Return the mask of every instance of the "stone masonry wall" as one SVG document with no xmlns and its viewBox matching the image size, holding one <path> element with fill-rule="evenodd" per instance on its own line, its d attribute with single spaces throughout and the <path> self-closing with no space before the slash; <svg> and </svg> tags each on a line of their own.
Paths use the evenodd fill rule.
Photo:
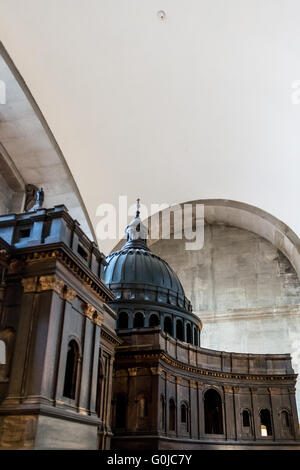
<svg viewBox="0 0 300 470">
<path fill-rule="evenodd" d="M 300 372 L 300 283 L 295 271 L 287 258 L 270 243 L 254 233 L 233 227 L 214 225 L 206 225 L 204 248 L 199 251 L 185 251 L 185 240 L 161 240 L 152 245 L 152 251 L 165 259 L 177 273 L 187 296 L 191 300 L 194 311 L 203 321 L 201 346 L 209 348 L 230 351 L 256 353 L 291 353 L 294 372 Z M 300 412 L 300 385 L 298 380 L 297 395 L 298 409 Z"/>
</svg>

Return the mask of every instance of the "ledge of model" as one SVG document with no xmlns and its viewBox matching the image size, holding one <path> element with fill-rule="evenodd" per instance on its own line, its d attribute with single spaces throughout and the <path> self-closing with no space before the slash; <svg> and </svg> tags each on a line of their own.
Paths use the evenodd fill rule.
<svg viewBox="0 0 300 470">
<path fill-rule="evenodd" d="M 36 253 L 47 250 L 54 250 L 57 248 L 61 248 L 78 264 L 87 272 L 92 276 L 95 281 L 99 284 L 109 300 L 113 300 L 114 296 L 101 279 L 103 268 L 106 263 L 104 254 L 100 252 L 95 243 L 90 240 L 81 229 L 79 222 L 70 216 L 66 207 L 62 204 L 47 209 L 41 207 L 30 211 L 17 214 L 6 214 L 0 216 L 0 233 L 1 247 L 15 254 Z"/>
<path fill-rule="evenodd" d="M 263 376 L 273 376 L 279 380 L 288 379 L 292 379 L 296 376 L 292 367 L 291 358 L 290 354 L 265 354 L 243 353 L 220 351 L 213 350 L 192 345 L 174 338 L 162 330 L 158 327 L 132 330 L 119 330 L 118 334 L 123 341 L 122 345 L 118 347 L 117 353 L 118 357 L 144 354 L 148 356 L 152 354 L 161 354 L 164 361 L 164 359 L 182 370 L 186 369 L 190 372 L 216 376 L 215 374 L 229 374 L 234 378 L 247 378 L 252 380 L 253 376 L 257 376 L 259 380 L 264 380 Z M 147 341 L 139 339 L 142 334 L 148 336 Z"/>
</svg>

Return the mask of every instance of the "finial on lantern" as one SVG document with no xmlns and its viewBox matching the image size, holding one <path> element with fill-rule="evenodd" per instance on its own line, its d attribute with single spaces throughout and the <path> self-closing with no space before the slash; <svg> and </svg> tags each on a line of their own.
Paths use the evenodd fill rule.
<svg viewBox="0 0 300 470">
<path fill-rule="evenodd" d="M 126 228 L 127 242 L 124 247 L 131 248 L 139 248 L 148 250 L 146 242 L 148 235 L 148 229 L 143 223 L 140 218 L 140 209 L 141 205 L 140 202 L 140 198 L 136 198 L 136 213 L 135 217 L 129 224 Z"/>
<path fill-rule="evenodd" d="M 136 203 L 137 205 L 136 218 L 140 216 L 140 198 L 137 198 Z"/>
</svg>

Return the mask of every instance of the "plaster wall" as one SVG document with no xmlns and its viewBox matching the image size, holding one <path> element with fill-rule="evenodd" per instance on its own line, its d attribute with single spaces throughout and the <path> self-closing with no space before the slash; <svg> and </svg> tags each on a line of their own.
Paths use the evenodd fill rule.
<svg viewBox="0 0 300 470">
<path fill-rule="evenodd" d="M 201 346 L 214 349 L 247 353 L 291 353 L 295 373 L 300 371 L 300 284 L 296 272 L 287 258 L 273 245 L 261 237 L 249 231 L 222 225 L 206 225 L 204 247 L 199 251 L 185 251 L 185 240 L 159 240 L 151 246 L 152 251 L 165 259 L 177 273 L 183 285 L 187 297 L 191 300 L 194 311 L 201 319 L 203 323 Z M 297 404 L 300 411 L 300 389 L 298 380 L 297 395 Z"/>
<path fill-rule="evenodd" d="M 1 173 L 0 175 L 0 213 L 3 214 L 7 213 L 10 210 L 13 193 L 13 192 L 9 187 L 2 175 Z"/>
</svg>

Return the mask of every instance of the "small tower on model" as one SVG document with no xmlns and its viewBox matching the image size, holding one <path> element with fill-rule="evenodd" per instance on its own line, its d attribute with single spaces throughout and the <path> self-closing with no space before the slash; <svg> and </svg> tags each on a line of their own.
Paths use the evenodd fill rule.
<svg viewBox="0 0 300 470">
<path fill-rule="evenodd" d="M 120 343 L 114 331 L 116 315 L 106 303 L 113 300 L 113 295 L 99 277 L 104 257 L 82 231 L 77 221 L 72 219 L 63 205 L 48 209 L 41 208 L 43 196 L 40 191 L 38 200 L 33 209 L 25 213 L 0 216 L 1 281 L 0 310 L 0 352 L 3 359 L 0 365 L 0 449 L 86 449 L 109 448 L 111 435 L 110 422 L 110 409 L 112 377 L 112 367 L 115 346 Z"/>
</svg>

